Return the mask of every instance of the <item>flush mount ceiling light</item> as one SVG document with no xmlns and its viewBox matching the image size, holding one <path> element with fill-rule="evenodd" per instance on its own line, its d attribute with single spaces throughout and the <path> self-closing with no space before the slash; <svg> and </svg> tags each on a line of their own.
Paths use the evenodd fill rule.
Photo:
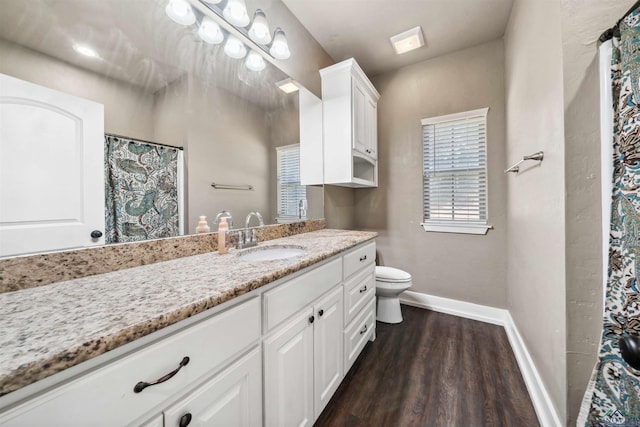
<svg viewBox="0 0 640 427">
<path fill-rule="evenodd" d="M 228 1 L 223 11 L 223 15 L 226 20 L 233 25 L 240 27 L 245 27 L 249 24 L 250 20 L 246 7 L 244 0 L 228 0 Z"/>
<path fill-rule="evenodd" d="M 209 17 L 204 17 L 202 21 L 198 30 L 198 34 L 203 41 L 210 44 L 220 44 L 224 39 L 224 35 L 219 25 Z"/>
<path fill-rule="evenodd" d="M 73 44 L 73 49 L 77 52 L 85 56 L 92 58 L 98 58 L 99 56 L 96 51 L 89 47 L 85 45 L 81 45 L 75 44 L 74 46 Z"/>
<path fill-rule="evenodd" d="M 256 71 L 256 72 L 264 70 L 266 66 L 266 64 L 262 56 L 258 53 L 254 51 L 250 51 L 246 59 L 245 64 L 248 69 L 252 71 Z"/>
<path fill-rule="evenodd" d="M 282 60 L 290 58 L 290 52 L 284 31 L 280 28 L 277 28 L 274 34 L 273 42 L 270 49 L 270 53 L 274 58 Z"/>
<path fill-rule="evenodd" d="M 247 53 L 247 50 L 243 43 L 237 38 L 231 35 L 229 35 L 225 44 L 224 49 L 225 54 L 232 58 L 236 59 L 240 59 L 244 58 Z"/>
<path fill-rule="evenodd" d="M 261 44 L 265 45 L 271 42 L 272 38 L 271 37 L 270 31 L 266 17 L 264 13 L 261 9 L 257 9 L 254 14 L 253 22 L 250 27 L 248 33 L 250 38 L 254 41 Z"/>
<path fill-rule="evenodd" d="M 421 47 L 424 46 L 424 38 L 421 27 L 418 26 L 411 29 L 391 37 L 390 38 L 391 43 L 397 55 L 398 54 L 402 54 Z"/>
<path fill-rule="evenodd" d="M 283 80 L 276 83 L 276 86 L 281 90 L 287 94 L 293 93 L 299 90 L 299 87 L 295 81 L 291 78 L 288 78 Z"/>
<path fill-rule="evenodd" d="M 179 24 L 187 26 L 192 24 L 196 21 L 196 17 L 190 4 L 185 0 L 170 0 L 165 10 L 168 16 L 175 22 Z"/>
</svg>

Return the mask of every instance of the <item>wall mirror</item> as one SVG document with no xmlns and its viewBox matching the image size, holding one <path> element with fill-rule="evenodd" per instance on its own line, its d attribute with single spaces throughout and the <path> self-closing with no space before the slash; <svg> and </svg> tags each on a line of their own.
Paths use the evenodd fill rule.
<svg viewBox="0 0 640 427">
<path fill-rule="evenodd" d="M 288 182 L 278 182 L 278 148 L 299 143 L 298 94 L 285 94 L 274 84 L 288 77 L 267 61 L 262 71 L 249 70 L 244 59 L 233 59 L 224 53 L 224 44 L 207 44 L 197 35 L 202 12 L 196 11 L 196 23 L 188 26 L 178 25 L 166 15 L 167 0 L 101 1 L 71 0 L 3 0 L 0 18 L 0 73 L 8 77 L 0 82 L 0 137 L 3 143 L 0 154 L 0 209 L 1 257 L 105 243 L 104 237 L 88 237 L 93 229 L 105 233 L 102 223 L 78 232 L 88 244 L 56 243 L 58 235 L 74 234 L 61 229 L 61 223 L 75 222 L 90 209 L 98 209 L 104 217 L 105 193 L 113 192 L 117 200 L 133 183 L 151 182 L 146 191 L 138 190 L 134 199 L 120 201 L 127 214 L 140 220 L 126 222 L 133 241 L 171 235 L 175 230 L 159 236 L 147 233 L 153 222 L 143 217 L 148 210 L 161 216 L 180 215 L 177 233 L 194 234 L 199 216 L 205 215 L 213 232 L 215 215 L 224 210 L 232 214 L 235 228 L 243 227 L 248 212 L 261 211 L 266 224 L 323 217 L 323 188 L 308 186 L 290 200 L 278 196 Z M 76 166 L 87 150 L 68 143 L 64 133 L 95 142 L 95 135 L 77 136 L 93 127 L 91 120 L 83 121 L 63 107 L 52 107 L 70 116 L 70 126 L 48 123 L 46 117 L 34 119 L 30 111 L 39 108 L 39 103 L 53 103 L 46 89 L 89 102 L 88 107 L 79 106 L 81 116 L 94 105 L 102 106 L 103 127 L 97 148 L 109 159 L 117 149 L 123 152 L 116 163 L 130 175 L 105 187 L 104 160 L 85 171 Z M 44 88 L 39 102 L 16 102 L 13 90 L 22 90 L 21 81 Z M 85 173 L 97 174 L 103 183 L 101 189 L 90 191 L 91 196 L 72 195 L 63 203 L 67 191 L 88 185 Z M 149 172 L 149 163 L 169 161 L 177 165 L 170 181 L 164 172 L 154 178 Z M 25 193 L 38 194 L 27 203 L 16 202 Z M 47 241 L 47 245 L 34 250 L 29 241 Z M 173 190 L 179 193 L 177 203 L 164 197 Z M 153 144 L 183 147 L 179 152 Z M 82 207 L 91 198 L 96 200 L 91 207 Z M 48 228 L 39 229 L 35 224 L 45 222 Z M 22 241 L 8 248 L 10 239 Z M 47 128 L 44 134 L 33 133 L 40 128 Z M 110 148 L 109 140 L 119 146 Z M 69 158 L 79 160 L 68 165 Z M 211 183 L 222 185 L 217 190 Z M 58 167 L 64 160 L 68 166 Z"/>
</svg>

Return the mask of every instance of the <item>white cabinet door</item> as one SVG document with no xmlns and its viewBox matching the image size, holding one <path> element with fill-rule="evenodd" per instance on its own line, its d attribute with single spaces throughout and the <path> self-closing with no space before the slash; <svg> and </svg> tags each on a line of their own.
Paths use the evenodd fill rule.
<svg viewBox="0 0 640 427">
<path fill-rule="evenodd" d="M 366 133 L 365 146 L 366 144 L 365 154 L 377 160 L 377 104 L 368 96 L 365 103 L 365 119 Z"/>
<path fill-rule="evenodd" d="M 367 97 L 362 87 L 358 83 L 356 79 L 352 78 L 352 89 L 353 103 L 352 107 L 353 123 L 352 122 L 353 130 L 353 149 L 366 154 L 367 144 L 366 108 L 367 102 Z"/>
<path fill-rule="evenodd" d="M 262 380 L 260 347 L 256 348 L 208 382 L 198 388 L 183 399 L 164 412 L 165 418 L 165 427 L 178 427 L 182 422 L 194 427 L 215 426 L 222 426 L 245 427 L 260 426 L 262 422 Z"/>
<path fill-rule="evenodd" d="M 102 105 L 15 78 L 0 74 L 0 243 L 0 256 L 12 255 L 103 244 L 104 238 L 91 238 L 91 232 L 96 229 L 104 233 L 104 110 Z"/>
<path fill-rule="evenodd" d="M 315 418 L 318 417 L 338 387 L 343 377 L 343 341 L 342 336 L 343 324 L 343 290 L 341 286 L 335 289 L 331 293 L 314 305 L 314 309 L 316 320 L 314 324 L 314 406 Z"/>
<path fill-rule="evenodd" d="M 264 341 L 265 421 L 266 426 L 282 427 L 297 426 L 295 427 L 311 426 L 313 422 L 313 325 L 312 319 L 314 309 L 310 308 L 283 325 L 272 335 Z"/>
</svg>

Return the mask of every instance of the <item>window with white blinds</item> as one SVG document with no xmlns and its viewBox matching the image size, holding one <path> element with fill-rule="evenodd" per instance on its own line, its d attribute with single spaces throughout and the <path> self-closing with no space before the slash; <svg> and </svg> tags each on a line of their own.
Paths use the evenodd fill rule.
<svg viewBox="0 0 640 427">
<path fill-rule="evenodd" d="M 278 222 L 284 222 L 306 217 L 306 186 L 300 185 L 300 153 L 299 144 L 277 147 L 277 190 Z"/>
<path fill-rule="evenodd" d="M 423 210 L 424 220 L 423 227 L 428 231 L 444 231 L 480 234 L 486 234 L 488 213 L 487 198 L 487 157 L 486 152 L 487 136 L 487 108 L 422 120 L 423 130 Z"/>
</svg>

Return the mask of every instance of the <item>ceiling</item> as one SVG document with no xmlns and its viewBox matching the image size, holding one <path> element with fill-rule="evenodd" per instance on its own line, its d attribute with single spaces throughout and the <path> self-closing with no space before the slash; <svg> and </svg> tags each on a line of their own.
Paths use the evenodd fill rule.
<svg viewBox="0 0 640 427">
<path fill-rule="evenodd" d="M 503 37 L 514 0 L 303 0 L 282 0 L 332 58 L 336 62 L 353 57 L 370 77 L 448 53 L 494 40 Z M 396 55 L 388 38 L 418 25 L 422 27 L 426 46 L 402 55 Z"/>
</svg>

